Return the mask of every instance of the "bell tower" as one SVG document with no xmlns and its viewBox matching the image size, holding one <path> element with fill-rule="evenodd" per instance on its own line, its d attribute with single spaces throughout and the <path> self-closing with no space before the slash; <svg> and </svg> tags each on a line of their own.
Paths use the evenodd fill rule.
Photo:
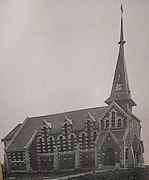
<svg viewBox="0 0 149 180">
<path fill-rule="evenodd" d="M 127 71 L 125 63 L 124 50 L 124 44 L 125 44 L 123 28 L 123 8 L 121 4 L 121 16 L 120 33 L 120 41 L 118 42 L 119 46 L 119 50 L 117 63 L 114 76 L 112 88 L 111 93 L 109 98 L 105 101 L 108 105 L 113 101 L 117 102 L 122 108 L 123 110 L 128 111 L 126 110 L 132 111 L 132 107 L 135 106 L 136 106 L 136 104 L 131 97 L 131 94 L 128 81 Z"/>
</svg>

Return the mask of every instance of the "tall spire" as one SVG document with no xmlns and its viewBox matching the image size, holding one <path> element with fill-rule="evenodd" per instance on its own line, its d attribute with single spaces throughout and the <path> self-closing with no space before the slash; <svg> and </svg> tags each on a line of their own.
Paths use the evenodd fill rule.
<svg viewBox="0 0 149 180">
<path fill-rule="evenodd" d="M 114 76 L 112 88 L 110 96 L 105 102 L 108 104 L 109 104 L 113 101 L 115 101 L 125 110 L 131 110 L 133 105 L 134 107 L 136 104 L 132 99 L 131 97 L 128 80 L 127 72 L 125 63 L 124 50 L 124 46 L 125 42 L 124 40 L 123 23 L 123 8 L 121 4 L 121 17 L 120 34 L 120 40 L 118 44 L 120 45 L 119 48 L 118 58 L 116 67 Z"/>
</svg>

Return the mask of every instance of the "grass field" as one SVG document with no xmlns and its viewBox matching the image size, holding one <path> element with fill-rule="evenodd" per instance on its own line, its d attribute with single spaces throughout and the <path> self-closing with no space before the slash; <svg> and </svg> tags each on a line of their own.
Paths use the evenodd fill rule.
<svg viewBox="0 0 149 180">
<path fill-rule="evenodd" d="M 145 168 L 141 168 L 127 169 L 118 169 L 99 172 L 96 172 L 96 171 L 91 174 L 87 174 L 83 176 L 71 178 L 68 179 L 71 180 L 149 180 L 149 168 L 147 165 Z"/>
<path fill-rule="evenodd" d="M 125 169 L 120 169 L 102 170 L 99 171 L 99 170 L 88 172 L 77 172 L 74 174 L 67 174 L 69 173 L 62 174 L 56 175 L 58 174 L 50 174 L 48 172 L 45 176 L 45 174 L 35 174 L 37 173 L 31 174 L 22 174 L 18 173 L 14 174 L 11 175 L 11 178 L 5 178 L 5 180 L 13 179 L 18 180 L 57 180 L 149 180 L 149 166 L 145 166 L 145 168 L 141 168 Z M 13 178 L 14 177 L 16 178 Z"/>
</svg>

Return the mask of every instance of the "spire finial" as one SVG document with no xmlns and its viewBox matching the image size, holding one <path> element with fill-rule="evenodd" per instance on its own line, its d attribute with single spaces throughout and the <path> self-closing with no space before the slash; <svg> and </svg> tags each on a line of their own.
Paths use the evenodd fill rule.
<svg viewBox="0 0 149 180">
<path fill-rule="evenodd" d="M 125 43 L 124 39 L 123 26 L 123 6 L 122 3 L 120 7 L 121 11 L 121 21 L 120 34 L 120 40 L 118 44 L 120 44 L 120 45 Z"/>
<path fill-rule="evenodd" d="M 121 8 L 120 6 L 121 12 L 121 19 L 123 19 L 123 5 L 121 3 Z"/>
</svg>

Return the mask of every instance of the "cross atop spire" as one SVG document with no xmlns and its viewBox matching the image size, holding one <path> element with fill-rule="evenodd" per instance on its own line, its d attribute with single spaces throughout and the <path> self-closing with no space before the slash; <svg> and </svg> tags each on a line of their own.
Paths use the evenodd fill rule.
<svg viewBox="0 0 149 180">
<path fill-rule="evenodd" d="M 122 4 L 120 8 L 121 10 L 121 21 L 120 34 L 120 40 L 118 44 L 122 45 L 125 44 L 124 38 L 123 25 L 123 6 Z"/>
<path fill-rule="evenodd" d="M 125 63 L 124 51 L 124 47 L 125 41 L 124 42 L 123 24 L 123 8 L 121 4 L 121 16 L 120 33 L 120 40 L 118 44 L 120 45 L 119 50 L 117 63 L 114 76 L 112 88 L 110 96 L 105 102 L 108 104 L 109 104 L 113 101 L 115 101 L 125 110 L 131 110 L 133 106 L 136 106 L 136 103 L 132 100 L 130 91 L 129 86 L 128 80 L 127 71 Z"/>
</svg>

